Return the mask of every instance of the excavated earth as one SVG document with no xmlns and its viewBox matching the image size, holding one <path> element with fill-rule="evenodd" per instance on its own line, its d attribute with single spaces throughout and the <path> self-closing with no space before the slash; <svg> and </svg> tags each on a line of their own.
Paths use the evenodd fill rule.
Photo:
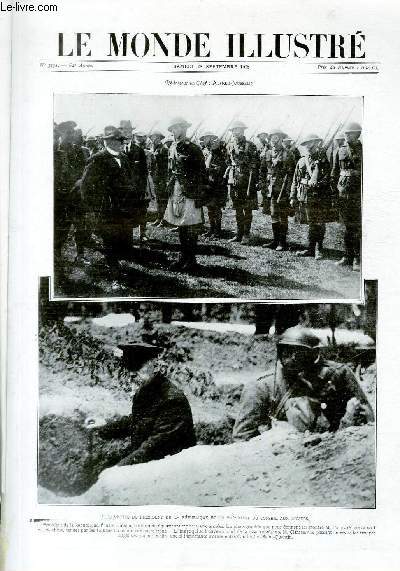
<svg viewBox="0 0 400 571">
<path fill-rule="evenodd" d="M 149 329 L 138 323 L 120 327 L 98 327 L 89 319 L 77 324 L 45 326 L 40 331 L 41 370 L 40 375 L 39 462 L 39 502 L 46 503 L 116 504 L 258 505 L 374 507 L 375 498 L 375 426 L 348 427 L 340 432 L 307 436 L 294 431 L 285 423 L 279 423 L 273 429 L 246 443 L 231 443 L 231 433 L 243 384 L 270 368 L 275 358 L 275 343 L 265 338 L 233 333 L 194 330 L 176 326 L 156 324 Z M 119 343 L 144 340 L 163 345 L 168 349 L 164 361 L 168 376 L 185 391 L 192 409 L 198 445 L 171 457 L 145 464 L 127 467 L 114 467 L 129 446 L 129 439 L 104 441 L 84 427 L 85 420 L 90 417 L 106 421 L 129 413 L 131 397 L 137 386 L 135 376 L 122 368 L 112 349 Z M 375 402 L 376 369 L 372 365 L 365 374 L 362 381 L 371 403 Z"/>
</svg>

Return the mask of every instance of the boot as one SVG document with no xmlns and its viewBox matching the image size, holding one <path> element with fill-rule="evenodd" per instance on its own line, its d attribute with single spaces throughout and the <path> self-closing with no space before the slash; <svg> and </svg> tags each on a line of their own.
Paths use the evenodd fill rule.
<svg viewBox="0 0 400 571">
<path fill-rule="evenodd" d="M 266 243 L 261 246 L 264 248 L 275 249 L 278 247 L 279 243 L 279 238 L 280 232 L 279 234 L 280 227 L 279 229 L 280 224 L 278 223 L 272 223 L 273 240 L 270 242 Z"/>
<path fill-rule="evenodd" d="M 288 228 L 286 224 L 280 224 L 279 227 L 279 244 L 276 248 L 276 251 L 283 251 L 288 249 L 287 244 L 287 232 Z"/>
</svg>

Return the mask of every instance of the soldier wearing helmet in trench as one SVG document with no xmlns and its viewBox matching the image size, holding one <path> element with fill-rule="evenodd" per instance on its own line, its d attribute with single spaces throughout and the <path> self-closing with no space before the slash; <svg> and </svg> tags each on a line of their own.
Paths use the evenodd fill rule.
<svg viewBox="0 0 400 571">
<path fill-rule="evenodd" d="M 233 430 L 233 438 L 237 441 L 245 441 L 258 435 L 262 430 L 271 428 L 274 420 L 286 421 L 301 432 L 310 431 L 333 431 L 350 424 L 360 424 L 374 420 L 374 414 L 363 391 L 349 367 L 340 363 L 324 360 L 321 355 L 319 338 L 310 330 L 299 326 L 288 328 L 280 337 L 277 344 L 277 359 L 275 369 L 256 381 L 245 385 L 241 398 L 239 411 Z"/>
<path fill-rule="evenodd" d="M 362 131 L 361 126 L 357 123 L 353 122 L 346 126 L 344 132 L 345 142 L 338 148 L 332 169 L 332 185 L 336 194 L 339 210 L 340 217 L 345 227 L 345 233 L 344 237 L 345 247 L 345 256 L 336 265 L 349 265 L 357 272 L 360 268 L 361 219 L 361 191 L 362 169 L 362 144 L 359 139 Z"/>
<path fill-rule="evenodd" d="M 317 134 L 311 134 L 302 139 L 301 144 L 304 154 L 298 161 L 295 170 L 292 183 L 290 197 L 290 205 L 296 209 L 296 220 L 301 224 L 308 224 L 308 248 L 297 253 L 301 256 L 310 256 L 320 259 L 324 256 L 322 251 L 326 228 L 326 222 L 331 222 L 332 212 L 330 181 L 330 174 L 331 168 L 324 149 L 321 146 L 322 140 Z"/>
</svg>

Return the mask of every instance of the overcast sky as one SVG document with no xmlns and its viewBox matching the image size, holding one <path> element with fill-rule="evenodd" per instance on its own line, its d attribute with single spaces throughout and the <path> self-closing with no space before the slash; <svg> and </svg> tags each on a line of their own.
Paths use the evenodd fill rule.
<svg viewBox="0 0 400 571">
<path fill-rule="evenodd" d="M 91 135 L 101 134 L 106 125 L 118 126 L 121 119 L 130 119 L 137 129 L 147 131 L 155 128 L 167 134 L 167 128 L 170 120 L 177 115 L 182 116 L 192 123 L 192 130 L 201 122 L 200 133 L 209 130 L 221 135 L 232 118 L 239 119 L 249 125 L 245 135 L 249 138 L 262 130 L 281 128 L 295 139 L 301 130 L 303 135 L 312 132 L 324 137 L 333 123 L 340 121 L 356 121 L 362 124 L 362 99 L 354 97 L 312 96 L 248 96 L 212 95 L 190 96 L 149 96 L 125 94 L 63 94 L 54 96 L 54 119 L 57 123 L 68 120 L 74 120 L 82 130 L 84 135 L 89 131 Z"/>
</svg>

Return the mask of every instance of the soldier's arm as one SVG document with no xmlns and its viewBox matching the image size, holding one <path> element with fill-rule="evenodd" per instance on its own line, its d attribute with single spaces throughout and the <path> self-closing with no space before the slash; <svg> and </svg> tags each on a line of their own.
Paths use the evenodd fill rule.
<svg viewBox="0 0 400 571">
<path fill-rule="evenodd" d="M 299 169 L 300 158 L 297 163 L 295 168 L 291 185 L 290 194 L 290 200 L 294 200 L 293 201 L 297 200 L 297 189 L 299 180 L 299 176 L 300 168 Z"/>
<path fill-rule="evenodd" d="M 232 434 L 234 441 L 246 441 L 260 434 L 258 427 L 262 425 L 270 427 L 271 423 L 270 416 L 270 400 L 269 393 L 264 383 L 257 381 L 245 386 L 241 395 L 239 411 L 234 425 Z"/>
</svg>

